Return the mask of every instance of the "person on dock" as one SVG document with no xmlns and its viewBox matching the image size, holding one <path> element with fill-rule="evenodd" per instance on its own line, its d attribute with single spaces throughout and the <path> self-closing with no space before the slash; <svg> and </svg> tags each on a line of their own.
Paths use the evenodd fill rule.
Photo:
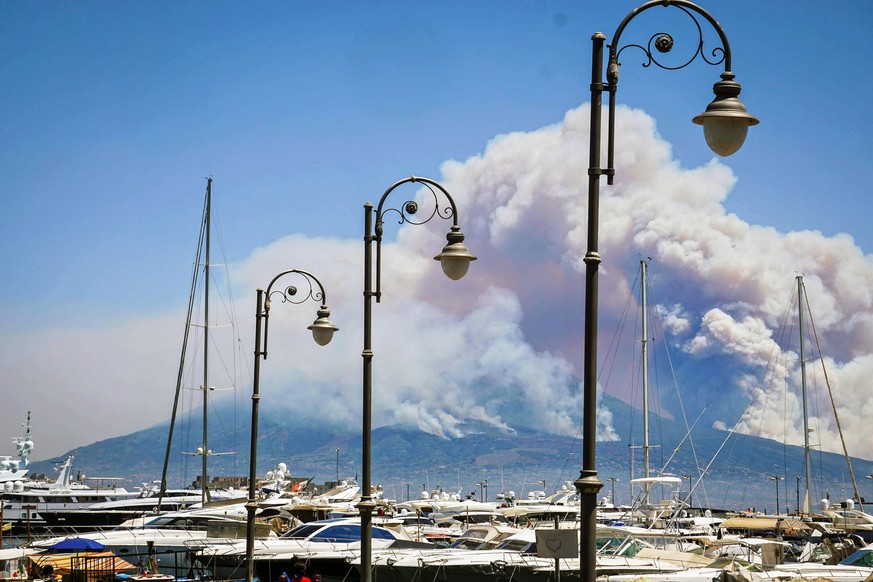
<svg viewBox="0 0 873 582">
<path fill-rule="evenodd" d="M 312 582 L 310 578 L 306 576 L 305 569 L 305 565 L 301 563 L 296 563 L 293 567 L 290 580 L 292 582 Z"/>
</svg>

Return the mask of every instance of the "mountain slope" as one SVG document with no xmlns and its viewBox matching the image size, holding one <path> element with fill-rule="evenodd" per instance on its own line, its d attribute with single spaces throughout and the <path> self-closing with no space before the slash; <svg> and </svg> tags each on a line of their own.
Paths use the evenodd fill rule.
<svg viewBox="0 0 873 582">
<path fill-rule="evenodd" d="M 485 494 L 491 499 L 503 489 L 522 494 L 542 487 L 541 479 L 549 490 L 578 477 L 581 463 L 581 440 L 531 431 L 502 432 L 488 426 L 466 426 L 467 436 L 448 440 L 413 429 L 393 426 L 374 429 L 372 437 L 372 483 L 384 485 L 389 496 L 406 499 L 408 489 L 413 497 L 422 488 L 440 488 Z M 651 421 L 652 442 L 661 444 L 650 451 L 652 472 L 666 463 L 676 447 L 682 444 L 666 471 L 681 477 L 692 476 L 683 486 L 684 492 L 699 473 L 696 466 L 705 467 L 722 447 L 702 484 L 694 488 L 694 504 L 735 509 L 750 507 L 775 509 L 774 475 L 785 476 L 780 488 L 780 507 L 795 507 L 798 483 L 795 476 L 803 476 L 803 449 L 752 436 L 735 434 L 724 444 L 727 432 L 699 426 L 693 430 L 693 450 L 682 422 L 655 416 Z M 294 476 L 315 477 L 315 483 L 359 475 L 361 452 L 360 431 L 342 432 L 307 424 L 299 419 L 290 427 L 285 413 L 261 409 L 258 469 L 260 475 L 284 461 Z M 122 476 L 130 486 L 160 478 L 168 430 L 168 423 L 77 448 L 75 468 L 87 476 Z M 629 480 L 632 452 L 635 476 L 642 476 L 642 453 L 624 440 L 598 443 L 597 470 L 606 494 L 611 488 L 608 478 L 617 478 L 616 497 L 621 503 L 630 501 Z M 813 500 L 829 495 L 836 501 L 853 496 L 844 457 L 816 451 L 813 456 Z M 241 437 L 242 446 L 219 434 L 209 440 L 215 451 L 238 450 L 236 455 L 211 457 L 209 463 L 211 475 L 244 476 L 248 474 L 248 441 Z M 189 485 L 200 472 L 200 458 L 174 453 L 168 474 L 169 486 Z M 612 412 L 616 434 L 629 435 L 633 423 L 639 423 L 639 412 L 621 401 L 605 396 L 604 401 Z M 862 477 L 873 472 L 873 462 L 853 458 L 853 464 L 861 495 L 873 499 L 873 482 Z M 31 471 L 51 474 L 51 464 L 63 458 L 31 463 Z M 234 432 L 248 436 L 251 427 L 245 422 Z M 642 441 L 637 428 L 634 445 Z"/>
</svg>

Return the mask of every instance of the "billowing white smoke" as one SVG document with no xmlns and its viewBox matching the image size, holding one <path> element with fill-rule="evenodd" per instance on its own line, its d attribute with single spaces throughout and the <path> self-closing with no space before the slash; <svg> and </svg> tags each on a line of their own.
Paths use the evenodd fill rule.
<svg viewBox="0 0 873 582">
<path fill-rule="evenodd" d="M 823 340 L 834 397 L 851 454 L 873 457 L 868 432 L 861 429 L 873 406 L 869 378 L 873 370 L 873 262 L 845 235 L 828 238 L 817 232 L 780 233 L 772 228 L 754 225 L 724 210 L 723 202 L 737 181 L 726 166 L 715 160 L 701 168 L 685 169 L 670 157 L 670 146 L 657 137 L 652 120 L 642 112 L 618 108 L 616 186 L 602 189 L 600 217 L 601 285 L 600 331 L 603 345 L 624 302 L 640 256 L 650 256 L 668 296 L 665 328 L 678 335 L 673 339 L 685 345 L 685 369 L 732 363 L 726 370 L 712 371 L 717 384 L 695 388 L 700 403 L 714 403 L 726 425 L 734 425 L 742 410 L 718 408 L 727 394 L 739 392 L 757 405 L 745 414 L 740 429 L 798 444 L 803 430 L 798 401 L 798 371 L 767 366 L 780 361 L 771 337 L 794 286 L 796 272 L 803 272 L 818 332 Z M 568 112 L 562 123 L 533 132 L 496 137 L 481 156 L 443 166 L 451 190 L 462 194 L 469 239 L 483 259 L 473 276 L 478 284 L 497 280 L 518 295 L 526 314 L 545 298 L 553 318 L 523 321 L 527 339 L 565 357 L 579 370 L 579 333 L 552 333 L 556 319 L 581 310 L 583 259 L 586 248 L 586 210 L 588 106 Z M 838 450 L 834 420 L 825 391 L 813 420 L 819 441 L 826 450 Z M 782 396 L 756 393 L 776 378 L 789 383 Z M 488 263 L 498 265 L 499 273 L 493 273 Z"/>
<path fill-rule="evenodd" d="M 433 259 L 445 243 L 448 221 L 434 220 L 424 227 L 387 222 L 383 248 L 382 301 L 373 305 L 374 426 L 397 422 L 449 437 L 484 429 L 510 431 L 524 427 L 568 435 L 576 434 L 580 422 L 584 281 L 587 223 L 588 105 L 568 112 L 562 122 L 539 130 L 495 137 L 478 157 L 445 163 L 439 180 L 454 195 L 468 246 L 479 258 L 462 281 L 449 282 Z M 873 458 L 865 421 L 873 416 L 873 355 L 873 263 L 846 235 L 829 238 L 815 232 L 781 233 L 726 212 L 723 203 L 738 181 L 727 166 L 715 160 L 699 168 L 682 168 L 645 113 L 620 107 L 617 116 L 616 185 L 602 188 L 600 214 L 600 334 L 603 347 L 624 306 L 641 255 L 653 257 L 651 271 L 664 291 L 659 308 L 684 372 L 697 371 L 693 405 L 714 405 L 724 426 L 734 426 L 748 403 L 755 401 L 739 428 L 770 436 L 798 438 L 802 430 L 797 409 L 797 372 L 786 365 L 764 379 L 764 370 L 775 348 L 772 336 L 798 273 L 803 271 L 850 453 Z M 273 304 L 270 320 L 270 354 L 262 366 L 262 407 L 277 406 L 351 427 L 360 423 L 362 324 L 362 232 L 338 240 L 292 235 L 257 250 L 243 264 L 231 266 L 244 342 L 253 336 L 254 291 L 285 267 L 310 270 L 326 285 L 333 321 L 342 328 L 329 346 L 316 347 L 306 330 L 318 306 Z M 178 313 L 123 322 L 106 330 L 48 330 L 26 340 L 4 341 L 1 363 L 38 397 L 50 402 L 52 385 L 77 396 L 77 410 L 102 413 L 99 420 L 81 422 L 83 442 L 140 428 L 168 417 L 182 317 Z M 816 428 L 825 450 L 838 448 L 824 407 L 816 409 Z M 427 192 L 410 185 L 408 191 L 392 193 L 394 208 L 417 194 L 425 213 L 432 202 Z M 600 438 L 617 439 L 608 410 L 601 410 Z M 790 385 L 779 398 L 765 394 L 778 379 Z M 136 401 L 138 414 L 119 417 L 105 412 L 131 406 Z"/>
<path fill-rule="evenodd" d="M 455 197 L 468 246 L 479 256 L 466 278 L 456 284 L 446 280 L 432 259 L 444 243 L 445 221 L 432 221 L 427 228 L 401 226 L 396 244 L 385 245 L 382 303 L 374 307 L 374 408 L 379 422 L 404 422 L 436 434 L 455 437 L 479 423 L 502 429 L 528 427 L 571 435 L 581 416 L 580 389 L 570 374 L 581 375 L 581 361 L 584 254 L 586 249 L 588 106 L 568 112 L 562 123 L 531 132 L 498 136 L 479 157 L 444 163 L 441 181 Z M 819 332 L 832 350 L 829 370 L 840 415 L 853 455 L 870 455 L 864 431 L 857 430 L 873 400 L 864 386 L 864 371 L 873 372 L 868 351 L 873 334 L 873 267 L 848 236 L 828 238 L 814 232 L 788 233 L 754 225 L 726 212 L 722 204 L 737 181 L 727 166 L 715 160 L 701 168 L 685 169 L 671 157 L 671 148 L 656 133 L 652 119 L 642 112 L 619 108 L 616 186 L 603 188 L 600 213 L 601 255 L 600 329 L 603 346 L 623 306 L 640 256 L 650 256 L 665 290 L 664 305 L 658 307 L 666 329 L 683 349 L 677 353 L 684 368 L 710 374 L 713 382 L 690 387 L 698 405 L 710 404 L 721 415 L 720 422 L 733 427 L 747 403 L 755 403 L 739 425 L 739 429 L 796 443 L 802 434 L 795 370 L 780 363 L 772 335 L 793 287 L 795 272 L 804 272 Z M 835 451 L 833 421 L 823 400 L 814 420 L 823 447 Z M 615 438 L 608 410 L 601 410 L 600 438 Z M 424 210 L 432 208 L 432 197 L 424 190 L 417 196 Z M 394 192 L 395 208 L 413 194 Z M 744 406 L 723 407 L 732 393 Z M 787 392 L 777 381 L 790 383 Z"/>
</svg>

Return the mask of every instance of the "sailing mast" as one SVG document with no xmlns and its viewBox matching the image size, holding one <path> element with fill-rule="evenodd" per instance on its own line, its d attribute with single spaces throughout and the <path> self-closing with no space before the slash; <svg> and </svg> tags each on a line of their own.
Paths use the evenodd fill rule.
<svg viewBox="0 0 873 582">
<path fill-rule="evenodd" d="M 204 294 L 204 334 L 203 357 L 203 384 L 201 388 L 203 392 L 202 427 L 202 445 L 201 500 L 204 504 L 210 500 L 208 485 L 207 462 L 209 453 L 207 424 L 208 412 L 208 401 L 209 385 L 208 381 L 209 337 L 209 305 L 210 271 L 211 216 L 211 193 L 212 179 L 210 176 L 207 183 L 205 221 Z"/>
<path fill-rule="evenodd" d="M 205 310 L 204 328 L 207 336 L 204 346 L 203 416 L 203 443 L 202 450 L 192 454 L 202 454 L 201 471 L 203 475 L 201 479 L 201 502 L 209 501 L 209 494 L 206 477 L 208 449 L 207 433 L 208 375 L 208 337 L 209 283 L 211 212 L 211 195 L 212 177 L 208 178 L 199 238 L 191 282 L 187 313 L 176 383 L 174 402 L 170 423 L 157 506 L 157 512 L 161 512 L 163 499 L 167 490 L 167 478 L 174 431 L 183 382 L 184 371 L 187 359 L 187 352 L 197 291 L 197 285 L 202 256 L 204 258 Z"/>
<path fill-rule="evenodd" d="M 629 445 L 630 449 L 643 449 L 643 474 L 647 481 L 651 477 L 650 460 L 650 449 L 655 447 L 650 446 L 649 434 L 648 369 L 647 292 L 647 264 L 646 260 L 640 260 L 640 274 L 641 290 L 640 294 L 641 316 L 641 337 L 640 335 L 642 367 L 641 373 L 642 379 L 643 439 L 643 445 Z M 651 490 L 652 484 L 646 481 L 643 502 L 648 502 Z M 634 456 L 632 452 L 630 472 L 632 480 L 634 477 L 634 470 L 633 466 Z"/>
<path fill-rule="evenodd" d="M 810 489 L 810 478 L 811 458 L 809 436 L 810 432 L 809 423 L 806 366 L 804 349 L 803 298 L 803 275 L 797 275 L 798 305 L 799 344 L 800 356 L 801 382 L 804 431 L 804 453 L 805 475 L 805 495 L 804 493 L 802 512 L 808 514 L 811 508 Z"/>
<path fill-rule="evenodd" d="M 645 260 L 640 260 L 641 274 L 641 315 L 642 313 L 641 334 L 642 382 L 643 428 L 643 447 L 644 477 L 648 479 L 650 475 L 649 448 L 649 426 L 648 381 L 647 332 L 647 297 L 646 293 L 647 281 L 647 264 Z M 648 497 L 650 485 L 646 484 L 646 500 Z"/>
</svg>

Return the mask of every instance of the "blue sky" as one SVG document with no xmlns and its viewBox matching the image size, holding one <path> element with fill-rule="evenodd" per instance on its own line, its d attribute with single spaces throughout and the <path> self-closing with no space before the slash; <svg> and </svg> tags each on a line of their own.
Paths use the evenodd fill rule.
<svg viewBox="0 0 873 582">
<path fill-rule="evenodd" d="M 0 112 L 0 233 L 6 266 L 0 284 L 3 346 L 52 344 L 38 367 L 63 366 L 51 354 L 84 329 L 116 344 L 112 333 L 137 321 L 167 321 L 169 343 L 155 368 L 171 370 L 188 285 L 206 176 L 215 178 L 216 213 L 229 263 L 245 266 L 257 252 L 292 234 L 304 238 L 296 251 L 320 240 L 360 246 L 363 202 L 376 200 L 393 181 L 412 174 L 441 178 L 447 161 L 480 156 L 497 136 L 551 127 L 590 100 L 591 35 L 598 30 L 610 36 L 636 2 L 260 2 L 35 2 L 0 3 Z M 873 251 L 869 88 L 872 3 L 857 0 L 841 2 L 731 0 L 704 4 L 725 29 L 733 50 L 733 67 L 747 108 L 760 119 L 740 153 L 721 161 L 737 179 L 722 200 L 724 214 L 781 233 L 820 231 L 826 240 L 843 232 L 853 237 L 860 280 L 867 280 Z M 623 55 L 618 101 L 649 115 L 680 168 L 704 168 L 713 158 L 691 118 L 706 107 L 721 69 L 697 62 L 678 72 L 642 68 L 642 55 L 629 50 Z M 81 369 L 56 370 L 56 393 L 42 385 L 38 392 L 75 404 L 82 392 L 121 393 L 133 407 L 141 396 L 138 382 L 102 378 L 101 370 L 82 364 Z M 4 394 L 24 394 L 2 412 L 4 424 L 23 417 L 29 389 L 49 381 L 9 359 L 0 371 Z M 677 53 L 694 37 L 687 21 L 656 8 L 637 18 L 623 40 L 643 42 L 662 24 L 677 38 Z M 535 328 L 529 316 L 549 311 L 521 300 L 523 341 L 532 351 L 551 350 L 581 366 Z M 64 429 L 43 426 L 44 453 L 61 453 Z M 139 428 L 166 417 L 170 408 L 155 407 L 129 428 Z M 755 263 L 771 249 L 749 246 L 746 259 Z M 632 271 L 633 263 L 604 267 Z M 291 266 L 280 261 L 263 273 Z M 45 410 L 42 418 L 62 417 Z M 347 276 L 360 282 L 359 270 Z"/>
</svg>

